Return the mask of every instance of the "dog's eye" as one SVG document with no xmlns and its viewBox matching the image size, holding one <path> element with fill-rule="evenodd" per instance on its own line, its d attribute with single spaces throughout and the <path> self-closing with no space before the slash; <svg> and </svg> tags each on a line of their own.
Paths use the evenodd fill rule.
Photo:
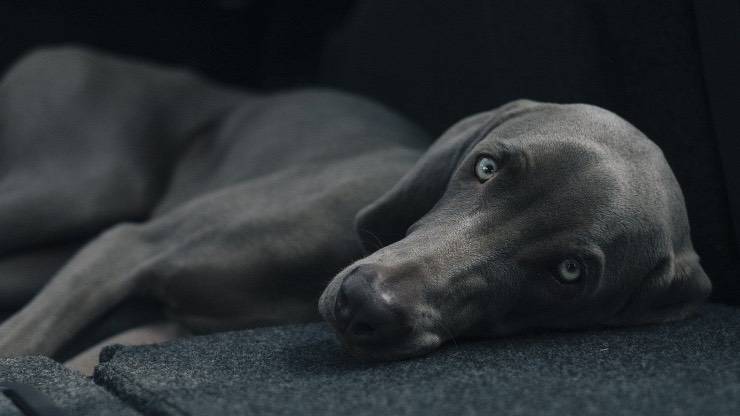
<svg viewBox="0 0 740 416">
<path fill-rule="evenodd" d="M 485 182 L 493 177 L 498 169 L 498 166 L 495 160 L 488 156 L 480 156 L 477 161 L 475 171 L 476 175 L 481 182 Z"/>
<path fill-rule="evenodd" d="M 567 258 L 560 262 L 557 268 L 557 273 L 560 280 L 566 283 L 570 283 L 575 282 L 579 280 L 582 274 L 582 268 L 580 263 L 576 260 L 572 258 Z"/>
</svg>

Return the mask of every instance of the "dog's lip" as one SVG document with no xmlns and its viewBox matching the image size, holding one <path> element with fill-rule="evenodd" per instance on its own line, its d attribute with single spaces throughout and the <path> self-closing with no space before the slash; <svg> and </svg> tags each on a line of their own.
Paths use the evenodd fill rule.
<svg viewBox="0 0 740 416">
<path fill-rule="evenodd" d="M 443 341 L 438 335 L 430 333 L 425 333 L 407 337 L 396 343 L 378 344 L 352 343 L 340 336 L 340 340 L 350 354 L 359 359 L 367 361 L 397 361 L 426 355 L 432 352 L 442 345 Z"/>
<path fill-rule="evenodd" d="M 365 342 L 348 339 L 334 322 L 329 322 L 339 342 L 350 354 L 359 359 L 370 361 L 392 361 L 405 359 L 425 355 L 433 351 L 443 344 L 444 340 L 440 335 L 432 331 L 418 330 L 412 332 L 391 342 L 386 341 L 380 342 Z"/>
</svg>

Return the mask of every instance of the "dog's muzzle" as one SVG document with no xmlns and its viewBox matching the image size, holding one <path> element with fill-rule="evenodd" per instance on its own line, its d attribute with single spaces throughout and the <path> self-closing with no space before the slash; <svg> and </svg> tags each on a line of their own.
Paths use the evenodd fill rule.
<svg viewBox="0 0 740 416">
<path fill-rule="evenodd" d="M 345 277 L 338 291 L 334 307 L 335 329 L 351 349 L 391 346 L 402 342 L 411 333 L 412 327 L 409 317 L 400 305 L 394 301 L 394 297 L 380 289 L 378 283 L 380 278 L 378 269 L 369 265 L 363 265 L 355 269 Z"/>
</svg>

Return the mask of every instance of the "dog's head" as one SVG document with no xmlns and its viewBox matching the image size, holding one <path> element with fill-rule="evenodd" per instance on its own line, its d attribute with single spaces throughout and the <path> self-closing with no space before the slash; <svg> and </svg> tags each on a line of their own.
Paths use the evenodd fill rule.
<svg viewBox="0 0 740 416">
<path fill-rule="evenodd" d="M 354 355 L 376 359 L 402 358 L 426 353 L 455 336 L 498 336 L 532 328 L 571 328 L 652 323 L 682 318 L 693 311 L 709 294 L 711 286 L 692 247 L 683 197 L 676 179 L 658 147 L 634 127 L 611 112 L 587 104 L 555 105 L 522 100 L 464 119 L 448 130 L 392 189 L 357 214 L 356 229 L 370 255 L 349 266 L 334 278 L 320 298 L 319 309 Z"/>
</svg>

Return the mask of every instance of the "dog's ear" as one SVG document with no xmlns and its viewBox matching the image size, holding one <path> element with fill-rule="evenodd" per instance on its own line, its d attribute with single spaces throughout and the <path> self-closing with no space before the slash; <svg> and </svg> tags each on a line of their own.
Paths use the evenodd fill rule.
<svg viewBox="0 0 740 416">
<path fill-rule="evenodd" d="M 711 282 L 703 270 L 699 262 L 699 258 L 690 244 L 678 253 L 665 255 L 645 277 L 632 297 L 621 311 L 607 324 L 612 325 L 634 325 L 659 323 L 683 319 L 692 314 L 706 299 L 710 295 L 712 287 Z"/>
<path fill-rule="evenodd" d="M 412 169 L 397 182 L 394 187 L 357 213 L 355 220 L 355 229 L 366 251 L 371 252 L 402 239 L 411 225 L 432 209 L 444 192 L 455 168 L 467 151 L 491 131 L 504 122 L 539 104 L 528 100 L 516 100 L 490 111 L 469 116 L 451 127 L 437 140 L 417 162 Z"/>
</svg>

